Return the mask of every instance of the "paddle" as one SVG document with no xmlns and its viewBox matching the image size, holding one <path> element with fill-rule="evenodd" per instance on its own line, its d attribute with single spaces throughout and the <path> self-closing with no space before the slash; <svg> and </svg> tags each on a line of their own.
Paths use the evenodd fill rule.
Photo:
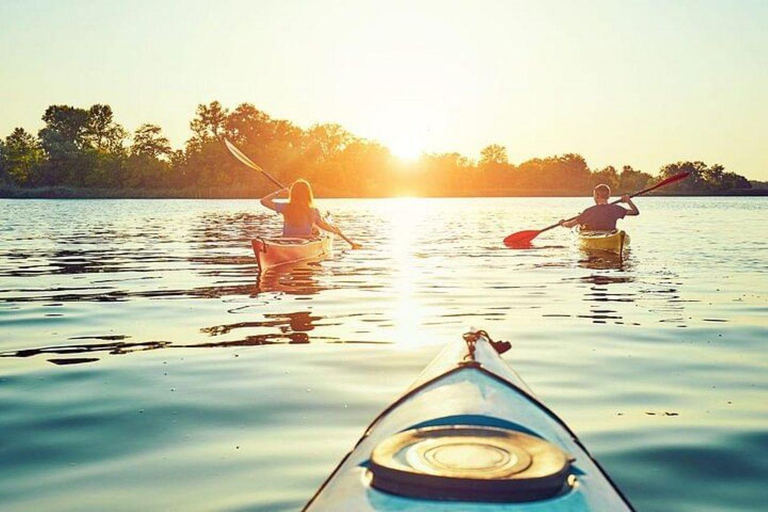
<svg viewBox="0 0 768 512">
<path fill-rule="evenodd" d="M 243 164 L 261 173 L 276 185 L 282 189 L 287 188 L 268 173 L 265 170 L 255 163 L 232 143 L 228 139 L 224 138 L 225 145 L 234 157 L 238 159 Z M 357 249 L 361 248 L 360 244 L 354 242 L 348 238 L 340 231 L 338 227 L 334 226 L 335 230 L 334 232 L 347 242 L 353 249 Z"/>
<path fill-rule="evenodd" d="M 559 222 L 540 230 L 527 230 L 514 233 L 508 236 L 504 239 L 504 243 L 507 247 L 514 248 L 523 248 L 529 245 L 532 240 L 542 233 L 557 227 L 561 224 Z M 634 193 L 629 196 L 630 198 L 642 195 L 658 188 L 665 186 L 683 179 L 688 176 L 689 172 L 683 172 L 666 179 L 650 187 Z M 621 202 L 621 198 L 610 203 L 615 204 Z M 576 219 L 578 215 L 566 220 L 566 222 Z"/>
</svg>

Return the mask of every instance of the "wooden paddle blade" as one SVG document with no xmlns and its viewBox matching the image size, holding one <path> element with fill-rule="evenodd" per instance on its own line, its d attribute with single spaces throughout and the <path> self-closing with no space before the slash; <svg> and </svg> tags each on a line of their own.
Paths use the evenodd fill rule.
<svg viewBox="0 0 768 512">
<path fill-rule="evenodd" d="M 508 236 L 504 239 L 504 243 L 507 247 L 514 248 L 524 248 L 528 247 L 533 239 L 540 234 L 541 230 L 527 230 L 514 233 Z"/>
<path fill-rule="evenodd" d="M 228 139 L 224 138 L 225 145 L 231 153 L 236 158 L 242 163 L 247 166 L 257 171 L 261 171 L 261 168 L 252 161 L 234 145 Z"/>
</svg>

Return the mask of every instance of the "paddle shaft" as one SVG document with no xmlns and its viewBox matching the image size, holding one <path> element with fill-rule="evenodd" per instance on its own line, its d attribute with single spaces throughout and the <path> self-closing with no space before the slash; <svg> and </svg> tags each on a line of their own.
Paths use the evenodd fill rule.
<svg viewBox="0 0 768 512">
<path fill-rule="evenodd" d="M 629 196 L 631 198 L 639 196 L 661 187 L 682 179 L 688 176 L 689 172 L 683 172 L 662 181 L 653 186 L 644 189 L 634 193 Z M 541 233 L 555 228 L 560 226 L 560 221 L 539 231 Z M 577 215 L 565 220 L 565 223 L 576 219 L 580 215 Z M 621 202 L 620 198 L 608 204 L 616 204 Z"/>
</svg>

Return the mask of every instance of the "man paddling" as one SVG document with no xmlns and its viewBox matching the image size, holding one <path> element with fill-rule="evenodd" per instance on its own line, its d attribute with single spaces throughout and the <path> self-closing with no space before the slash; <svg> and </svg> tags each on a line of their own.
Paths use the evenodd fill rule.
<svg viewBox="0 0 768 512">
<path fill-rule="evenodd" d="M 631 208 L 629 210 L 617 204 L 607 204 L 611 194 L 611 190 L 609 186 L 605 184 L 598 184 L 593 191 L 593 197 L 596 204 L 588 208 L 575 218 L 568 220 L 560 220 L 559 225 L 568 228 L 572 228 L 578 225 L 584 230 L 593 231 L 612 231 L 616 230 L 616 221 L 627 216 L 637 216 L 640 212 L 636 206 L 628 195 L 623 195 L 620 202 L 625 203 Z"/>
</svg>

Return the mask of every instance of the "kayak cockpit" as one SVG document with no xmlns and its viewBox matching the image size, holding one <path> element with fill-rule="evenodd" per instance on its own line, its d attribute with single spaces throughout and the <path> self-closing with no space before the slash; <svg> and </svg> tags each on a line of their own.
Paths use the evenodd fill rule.
<svg viewBox="0 0 768 512">
<path fill-rule="evenodd" d="M 368 466 L 368 481 L 372 487 L 385 492 L 417 499 L 483 502 L 526 502 L 547 499 L 565 492 L 575 480 L 570 471 L 570 457 L 561 449 L 545 440 L 516 430 L 472 424 L 466 425 L 453 424 L 410 429 L 387 438 L 374 448 Z"/>
</svg>

